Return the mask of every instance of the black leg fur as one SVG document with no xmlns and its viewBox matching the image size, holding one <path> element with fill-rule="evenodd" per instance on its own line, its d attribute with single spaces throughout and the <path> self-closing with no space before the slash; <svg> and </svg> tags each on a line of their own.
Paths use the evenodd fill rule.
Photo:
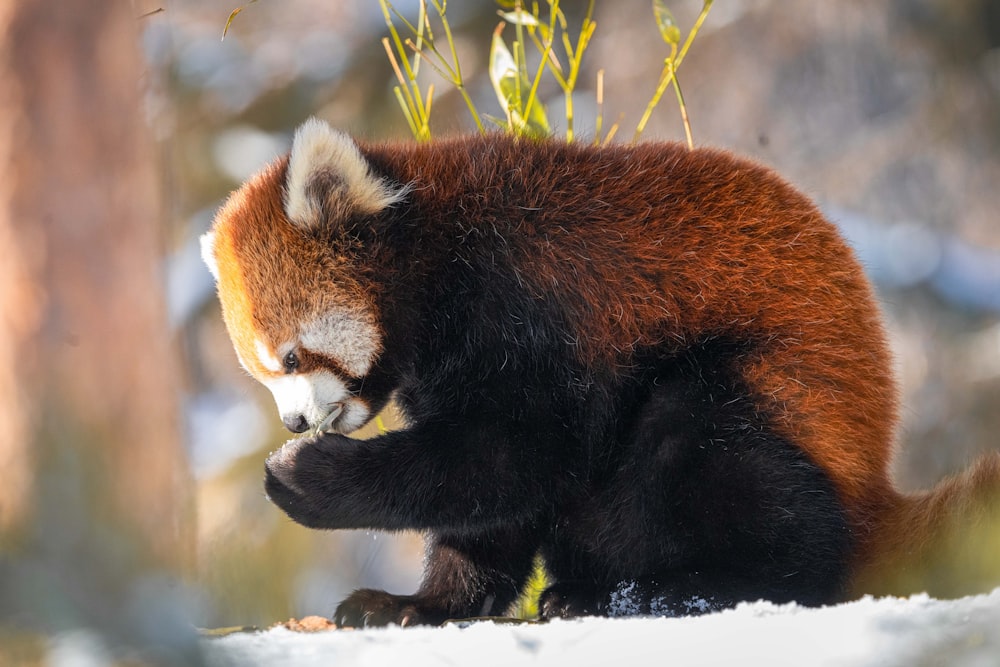
<svg viewBox="0 0 1000 667">
<path fill-rule="evenodd" d="M 402 625 L 439 624 L 447 619 L 504 614 L 518 597 L 530 574 L 537 545 L 536 529 L 498 531 L 477 535 L 436 534 L 429 536 L 427 567 L 419 590 L 415 595 L 401 596 L 368 589 L 356 591 L 339 605 L 334 617 L 338 625 L 352 627 L 385 625 L 393 623 Z"/>
<path fill-rule="evenodd" d="M 543 551 L 557 583 L 542 596 L 543 616 L 634 613 L 677 614 L 701 613 L 760 598 L 814 605 L 835 601 L 843 588 L 850 541 L 845 518 L 828 477 L 801 452 L 772 431 L 735 379 L 714 361 L 731 357 L 707 345 L 661 368 L 650 384 L 652 388 L 632 423 L 637 424 L 608 478 L 593 490 L 593 495 L 565 508 L 564 517 Z"/>
<path fill-rule="evenodd" d="M 776 433 L 727 365 L 746 353 L 715 343 L 694 348 L 676 359 L 636 366 L 647 370 L 615 387 L 598 381 L 573 410 L 545 400 L 557 391 L 524 374 L 503 387 L 484 387 L 481 395 L 517 397 L 514 405 L 468 403 L 460 415 L 442 419 L 418 414 L 410 428 L 363 442 L 336 435 L 292 442 L 268 459 L 266 487 L 271 498 L 298 522 L 315 527 L 431 530 L 435 535 L 422 588 L 413 596 L 395 596 L 379 591 L 359 591 L 344 601 L 336 615 L 342 624 L 435 623 L 450 617 L 504 612 L 529 574 L 532 557 L 539 549 L 555 582 L 541 602 L 546 617 L 630 612 L 665 614 L 698 613 L 760 598 L 817 605 L 836 600 L 843 586 L 850 541 L 843 513 L 829 479 L 803 452 Z"/>
</svg>

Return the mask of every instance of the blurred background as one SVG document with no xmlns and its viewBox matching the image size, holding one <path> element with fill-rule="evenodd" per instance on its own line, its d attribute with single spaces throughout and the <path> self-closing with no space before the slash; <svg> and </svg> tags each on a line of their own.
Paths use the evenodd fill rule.
<svg viewBox="0 0 1000 667">
<path fill-rule="evenodd" d="M 105 611 L 98 581 L 131 563 L 143 584 L 122 591 L 120 606 L 161 631 L 192 615 L 199 626 L 265 625 L 293 616 L 330 614 L 341 597 L 360 585 L 407 593 L 417 584 L 422 560 L 421 537 L 356 532 L 318 533 L 294 525 L 264 499 L 261 482 L 263 457 L 286 439 L 269 394 L 241 371 L 223 327 L 210 276 L 200 260 L 196 242 L 229 190 L 289 147 L 294 126 L 313 114 L 360 137 L 409 140 L 410 133 L 391 90 L 396 81 L 380 41 L 387 31 L 378 1 L 262 0 L 245 6 L 221 39 L 227 18 L 240 0 L 135 0 L 124 20 L 116 3 L 38 2 L 0 13 L 6 67 L 19 75 L 10 89 L 27 101 L 18 121 L 0 127 L 0 156 L 8 173 L 0 233 L 7 273 L 29 287 L 0 296 L 7 332 L 0 342 L 0 415 L 0 460 L 10 479 L 6 490 L 0 612 L 21 620 L 56 614 L 56 630 L 92 622 Z M 894 474 L 903 489 L 922 489 L 1000 445 L 1000 5 L 993 0 L 908 0 L 793 3 L 777 0 L 718 1 L 679 71 L 696 144 L 726 147 L 768 163 L 815 198 L 851 241 L 879 289 L 902 381 L 904 410 Z M 655 87 L 666 53 L 647 0 L 596 1 L 596 28 L 574 99 L 578 134 L 593 136 L 597 70 L 604 69 L 604 125 L 620 119 L 619 141 L 628 141 Z M 485 69 L 498 5 L 485 0 L 448 5 L 458 52 L 472 97 L 481 112 L 502 117 Z M 432 127 L 436 137 L 475 128 L 461 98 L 426 67 L 421 76 L 436 83 Z M 123 444 L 77 446 L 66 405 L 85 415 L 108 413 L 93 431 L 113 433 Z M 643 138 L 684 140 L 675 100 L 666 94 Z M 51 334 L 74 317 L 120 322 L 122 332 Z M 667 0 L 685 34 L 702 8 L 699 0 Z M 90 501 L 127 480 L 125 498 L 154 497 L 159 506 L 137 510 L 135 500 Z M 548 80 L 541 88 L 553 122 L 562 117 L 562 93 Z M 100 104 L 81 104 L 104 76 L 120 83 Z M 105 141 L 131 155 L 113 171 L 102 167 Z M 112 407 L 89 408 L 105 399 L 115 377 L 128 378 Z M 65 49 L 84 21 L 93 23 L 85 46 Z M 564 1 L 571 26 L 579 26 L 586 3 Z M 108 526 L 133 511 L 142 517 L 120 535 Z M 118 227 L 99 211 L 126 201 Z M 398 0 L 396 9 L 414 21 L 418 2 Z M 24 193 L 32 175 L 57 180 Z M 92 160 L 64 175 L 59 166 L 70 160 Z M 175 616 L 146 612 L 171 600 Z M 70 270 L 75 264 L 95 281 L 83 285 Z M 56 366 L 39 387 L 33 371 Z M 92 181 L 104 182 L 102 200 L 87 187 Z M 75 382 L 84 386 L 67 398 L 64 387 Z M 139 177 L 145 190 L 121 187 Z"/>
</svg>

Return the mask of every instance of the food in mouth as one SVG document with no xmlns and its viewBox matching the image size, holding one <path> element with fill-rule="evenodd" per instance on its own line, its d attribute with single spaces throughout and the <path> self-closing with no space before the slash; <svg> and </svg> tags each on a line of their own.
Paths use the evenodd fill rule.
<svg viewBox="0 0 1000 667">
<path fill-rule="evenodd" d="M 342 403 L 338 403 L 334 405 L 333 409 L 316 428 L 314 434 L 318 436 L 332 431 L 333 425 L 337 418 L 342 414 L 344 407 Z"/>
</svg>

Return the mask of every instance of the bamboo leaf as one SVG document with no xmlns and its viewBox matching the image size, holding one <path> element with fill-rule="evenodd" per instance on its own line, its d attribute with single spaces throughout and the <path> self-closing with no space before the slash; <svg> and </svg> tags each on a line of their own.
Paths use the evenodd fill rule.
<svg viewBox="0 0 1000 667">
<path fill-rule="evenodd" d="M 537 102 L 530 106 L 527 118 L 521 120 L 524 129 L 523 134 L 536 138 L 547 138 L 552 134 L 551 129 L 544 106 L 541 102 Z"/>
<path fill-rule="evenodd" d="M 233 21 L 238 14 L 251 4 L 257 2 L 257 0 L 250 0 L 247 4 L 241 6 L 233 10 L 230 14 L 225 24 L 223 33 L 222 40 L 224 40 Z"/>
<path fill-rule="evenodd" d="M 510 131 L 510 127 L 506 119 L 499 118 L 490 114 L 483 114 L 484 118 L 506 132 L 506 131 Z"/>
<path fill-rule="evenodd" d="M 517 85 L 518 73 L 515 62 L 501 35 L 502 23 L 494 33 L 491 45 L 489 61 L 489 75 L 499 102 L 508 115 L 512 106 L 519 106 L 517 97 Z"/>
<path fill-rule="evenodd" d="M 551 132 L 544 107 L 541 103 L 532 103 L 525 117 L 520 92 L 528 90 L 529 86 L 526 75 L 518 68 L 514 58 L 501 35 L 503 25 L 502 22 L 494 32 L 490 50 L 489 73 L 497 98 L 508 119 L 509 129 L 515 133 L 536 137 L 547 137 Z"/>
<path fill-rule="evenodd" d="M 675 46 L 680 43 L 681 35 L 680 29 L 676 22 L 672 13 L 666 6 L 663 0 L 653 0 L 652 5 L 655 19 L 662 38 L 668 45 Z"/>
<path fill-rule="evenodd" d="M 516 9 L 518 10 L 506 12 L 498 11 L 497 13 L 509 23 L 519 25 L 530 27 L 539 27 L 540 23 L 536 17 L 523 9 Z"/>
</svg>

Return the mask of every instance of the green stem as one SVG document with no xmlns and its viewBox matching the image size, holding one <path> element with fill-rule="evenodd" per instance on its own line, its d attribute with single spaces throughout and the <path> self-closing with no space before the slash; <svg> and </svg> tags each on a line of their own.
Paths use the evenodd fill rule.
<svg viewBox="0 0 1000 667">
<path fill-rule="evenodd" d="M 410 109 L 409 109 L 402 92 L 400 86 L 395 86 L 393 90 L 405 117 L 415 138 L 418 138 L 420 134 Z"/>
<path fill-rule="evenodd" d="M 688 114 L 676 73 L 672 77 L 672 81 L 679 107 L 685 132 L 687 142 L 689 150 L 694 150 L 693 139 Z"/>
<path fill-rule="evenodd" d="M 461 95 L 475 122 L 477 129 L 480 134 L 485 134 L 485 129 L 482 124 L 479 113 L 474 104 L 465 86 L 460 63 L 450 25 L 446 17 L 446 2 L 441 5 L 435 0 L 435 7 L 438 11 L 449 47 L 452 55 L 455 76 L 452 82 Z"/>
<path fill-rule="evenodd" d="M 600 138 L 603 127 L 603 78 L 604 70 L 600 69 L 597 73 L 597 82 L 596 95 L 597 111 L 595 121 L 595 127 L 594 146 L 600 146 Z"/>
<path fill-rule="evenodd" d="M 638 141 L 662 95 L 668 85 L 674 84 L 679 103 L 689 147 L 693 149 L 693 144 L 686 110 L 676 77 L 677 72 L 697 34 L 704 22 L 712 5 L 714 0 L 704 0 L 702 10 L 678 53 L 676 45 L 672 45 L 671 54 L 666 60 L 659 84 L 638 125 L 632 140 L 634 144 Z"/>
<path fill-rule="evenodd" d="M 660 81 L 637 126 L 633 138 L 633 143 L 638 141 L 655 108 L 670 82 L 674 76 L 674 69 L 671 65 L 672 61 L 672 57 L 666 59 L 664 68 L 661 74 Z"/>
<path fill-rule="evenodd" d="M 525 106 L 522 87 L 522 79 L 527 80 L 527 70 L 526 55 L 524 47 L 524 32 L 522 22 L 518 21 L 515 25 L 516 38 L 513 44 L 512 54 L 514 59 L 516 75 L 515 80 L 515 95 L 514 106 L 521 118 L 523 123 L 527 125 L 528 117 L 525 111 Z M 519 0 L 515 4 L 515 11 L 521 12 L 525 10 Z"/>
<path fill-rule="evenodd" d="M 691 29 L 678 55 L 674 65 L 675 70 L 679 68 L 685 57 L 687 52 L 699 30 L 704 22 L 712 5 L 714 0 L 704 0 L 703 7 L 695 23 Z"/>
<path fill-rule="evenodd" d="M 479 113 L 476 108 L 471 98 L 468 93 L 466 87 L 464 85 L 456 86 L 476 124 L 479 134 L 485 135 L 486 131 L 480 119 Z"/>
<path fill-rule="evenodd" d="M 578 78 L 583 55 L 596 28 L 596 23 L 590 21 L 595 1 L 591 0 L 588 5 L 588 10 L 583 22 L 581 30 L 575 50 L 571 54 L 570 71 L 566 81 L 568 85 L 564 89 L 567 125 L 567 142 L 572 142 L 574 138 L 574 118 L 572 94 Z"/>
<path fill-rule="evenodd" d="M 555 23 L 555 12 L 558 7 L 558 0 L 552 0 L 552 4 L 550 7 L 550 17 L 549 32 L 550 38 L 542 51 L 541 60 L 530 91 L 527 104 L 525 108 L 524 117 L 529 119 L 531 110 L 537 96 L 537 91 L 543 74 L 546 68 L 546 64 L 551 54 Z M 537 48 L 540 43 L 532 32 L 529 33 Z"/>
<path fill-rule="evenodd" d="M 398 55 L 405 73 L 405 78 L 398 68 L 398 63 L 392 56 L 391 50 L 387 42 L 382 41 L 402 87 L 402 92 L 413 122 L 422 127 L 429 126 L 429 119 L 420 99 L 419 89 L 414 71 L 410 66 L 408 54 L 401 38 L 393 23 L 390 11 L 395 14 L 412 30 L 416 32 L 415 28 L 401 16 L 387 0 L 380 0 L 380 5 Z"/>
</svg>

